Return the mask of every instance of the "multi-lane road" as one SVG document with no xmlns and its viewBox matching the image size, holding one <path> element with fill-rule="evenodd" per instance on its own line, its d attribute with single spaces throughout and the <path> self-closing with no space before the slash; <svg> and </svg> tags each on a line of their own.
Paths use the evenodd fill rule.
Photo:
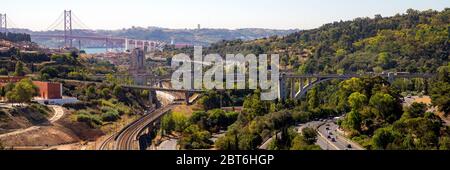
<svg viewBox="0 0 450 170">
<path fill-rule="evenodd" d="M 358 144 L 345 137 L 341 134 L 338 131 L 339 126 L 334 123 L 333 121 L 328 120 L 324 122 L 319 126 L 318 126 L 317 130 L 319 134 L 320 138 L 325 138 L 325 139 L 327 143 L 327 148 L 330 148 L 334 150 L 363 150 L 365 149 Z"/>
<path fill-rule="evenodd" d="M 307 127 L 315 129 L 318 133 L 317 142 L 316 140 L 316 145 L 320 146 L 324 150 L 365 150 L 360 145 L 348 139 L 338 132 L 338 125 L 335 124 L 333 120 L 324 120 L 322 121 L 313 121 L 303 124 L 301 124 L 295 127 L 298 133 L 302 133 L 302 129 Z M 264 150 L 268 148 L 269 143 L 273 140 L 273 137 L 263 143 L 259 148 Z M 280 135 L 282 134 L 277 134 Z"/>
</svg>

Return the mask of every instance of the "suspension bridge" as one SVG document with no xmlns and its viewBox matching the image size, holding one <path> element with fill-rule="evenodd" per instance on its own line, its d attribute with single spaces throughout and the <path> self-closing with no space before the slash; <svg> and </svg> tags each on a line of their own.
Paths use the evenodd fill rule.
<svg viewBox="0 0 450 170">
<path fill-rule="evenodd" d="M 64 10 L 59 16 L 52 24 L 48 26 L 45 32 L 39 33 L 31 33 L 30 35 L 32 39 L 53 39 L 64 40 L 64 48 L 70 48 L 74 47 L 74 42 L 78 42 L 80 48 L 81 46 L 81 40 L 96 41 L 103 41 L 106 48 L 118 48 L 122 49 L 127 50 L 135 48 L 141 48 L 147 50 L 153 50 L 157 49 L 162 50 L 162 49 L 166 43 L 161 41 L 139 39 L 135 39 L 126 37 L 120 37 L 103 35 L 99 35 L 94 32 L 82 31 L 85 30 L 94 30 L 89 28 L 85 23 L 70 10 Z M 6 33 L 12 28 L 20 28 L 5 14 L 0 14 L 0 32 Z"/>
</svg>

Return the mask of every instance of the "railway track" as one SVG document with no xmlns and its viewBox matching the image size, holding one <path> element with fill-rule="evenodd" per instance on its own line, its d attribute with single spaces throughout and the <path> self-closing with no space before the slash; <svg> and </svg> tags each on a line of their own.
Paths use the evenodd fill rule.
<svg viewBox="0 0 450 170">
<path fill-rule="evenodd" d="M 174 108 L 175 104 L 170 104 L 154 111 L 154 112 L 145 115 L 125 128 L 120 132 L 119 132 L 115 138 L 116 143 L 115 144 L 114 149 L 117 150 L 137 150 L 139 149 L 138 144 L 138 135 L 150 124 L 157 120 L 162 116 L 169 111 Z"/>
<path fill-rule="evenodd" d="M 99 150 L 109 150 L 109 148 L 110 144 L 114 142 L 114 139 L 116 135 L 114 134 L 110 136 L 101 143 L 101 145 L 96 149 Z"/>
<path fill-rule="evenodd" d="M 126 126 L 122 130 L 115 134 L 110 136 L 102 142 L 98 148 L 100 150 L 139 150 L 138 143 L 138 135 L 150 124 L 157 120 L 166 113 L 175 107 L 178 104 L 171 104 L 163 107 L 153 111 L 149 114 L 145 115 Z"/>
</svg>

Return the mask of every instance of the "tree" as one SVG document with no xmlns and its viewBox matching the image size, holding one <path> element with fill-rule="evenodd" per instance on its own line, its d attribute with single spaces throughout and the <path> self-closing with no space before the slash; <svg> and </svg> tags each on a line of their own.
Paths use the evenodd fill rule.
<svg viewBox="0 0 450 170">
<path fill-rule="evenodd" d="M 262 141 L 261 137 L 259 135 L 246 132 L 247 133 L 241 133 L 243 134 L 239 135 L 239 140 L 238 142 L 239 150 L 253 150 L 257 149 L 257 147 Z"/>
<path fill-rule="evenodd" d="M 448 66 L 443 66 L 438 69 L 438 77 L 437 82 L 433 83 L 433 84 L 430 90 L 430 93 L 433 105 L 438 106 L 439 110 L 443 112 L 447 115 L 450 113 L 450 75 L 450 63 L 449 61 Z"/>
<path fill-rule="evenodd" d="M 178 142 L 180 145 L 182 149 L 208 149 L 212 143 L 209 139 L 211 138 L 211 134 L 207 131 L 203 130 L 196 125 L 190 125 L 183 130 L 183 134 L 179 142 Z"/>
<path fill-rule="evenodd" d="M 172 118 L 172 114 L 166 114 L 166 115 L 162 117 L 161 121 L 160 128 L 163 132 L 163 134 L 168 133 L 169 133 L 174 130 L 175 126 L 175 124 Z"/>
<path fill-rule="evenodd" d="M 34 85 L 30 79 L 26 78 L 27 79 L 24 79 L 15 84 L 14 88 L 6 93 L 6 96 L 9 102 L 14 102 L 23 103 L 30 102 L 32 98 L 33 97 L 37 95 L 38 95 L 39 90 L 37 86 Z"/>
<path fill-rule="evenodd" d="M 226 127 L 227 123 L 227 119 L 224 111 L 220 109 L 216 109 L 208 111 L 208 123 L 211 128 L 215 128 L 217 130 L 218 130 L 217 128 L 222 127 Z"/>
<path fill-rule="evenodd" d="M 426 113 L 427 109 L 427 105 L 423 103 L 418 103 L 414 102 L 410 107 L 406 109 L 405 116 L 407 116 L 409 118 L 415 118 L 423 116 Z"/>
<path fill-rule="evenodd" d="M 8 75 L 8 70 L 7 70 L 4 68 L 0 68 L 0 75 Z"/>
<path fill-rule="evenodd" d="M 303 139 L 306 144 L 311 145 L 315 144 L 316 143 L 318 134 L 316 130 L 312 128 L 307 127 L 302 129 L 302 134 L 304 138 Z"/>
<path fill-rule="evenodd" d="M 182 113 L 178 112 L 172 112 L 171 115 L 172 113 L 172 117 L 174 124 L 174 130 L 179 132 L 183 132 L 184 129 L 188 126 L 189 126 L 188 122 L 188 118 Z"/>
<path fill-rule="evenodd" d="M 53 67 L 46 67 L 42 69 L 41 69 L 40 73 L 41 77 L 42 80 L 46 80 L 58 77 L 59 71 Z"/>
<path fill-rule="evenodd" d="M 21 61 L 17 61 L 16 64 L 15 69 L 14 76 L 25 76 L 26 73 L 24 69 L 24 65 Z"/>
<path fill-rule="evenodd" d="M 344 125 L 344 127 L 350 128 L 351 130 L 355 130 L 359 132 L 361 129 L 361 123 L 362 121 L 361 116 L 359 112 L 355 110 L 353 110 L 348 113 L 347 114 Z"/>
<path fill-rule="evenodd" d="M 318 93 L 318 91 L 316 87 L 308 91 L 307 95 L 308 101 L 308 106 L 309 110 L 313 110 L 318 107 L 320 103 Z"/>
<path fill-rule="evenodd" d="M 243 112 L 244 112 L 251 116 L 249 117 L 261 116 L 266 114 L 269 113 L 270 107 L 270 103 L 266 101 L 261 101 L 260 98 L 260 91 L 258 88 L 253 94 L 253 95 L 246 97 L 244 101 L 243 106 L 244 107 Z"/>
<path fill-rule="evenodd" d="M 433 105 L 438 106 L 439 110 L 443 112 L 447 115 L 450 113 L 450 83 L 439 81 L 441 82 L 436 82 L 431 90 L 431 97 Z"/>
<path fill-rule="evenodd" d="M 360 110 L 362 106 L 364 106 L 367 101 L 367 97 L 365 95 L 358 92 L 355 92 L 351 94 L 348 99 L 349 104 L 352 109 L 353 110 L 358 111 L 356 110 Z"/>
<path fill-rule="evenodd" d="M 381 120 L 392 122 L 398 119 L 396 116 L 397 113 L 393 113 L 395 110 L 396 101 L 391 95 L 382 93 L 377 93 L 371 97 L 369 102 L 371 106 L 375 108 L 375 112 L 378 119 L 379 118 Z"/>
<path fill-rule="evenodd" d="M 292 141 L 292 142 L 290 150 L 321 150 L 320 146 L 316 145 L 310 145 L 305 142 L 305 137 L 301 135 L 297 135 Z"/>
<path fill-rule="evenodd" d="M 199 101 L 199 104 L 201 104 L 205 110 L 209 110 L 222 107 L 221 106 L 221 96 L 214 91 L 209 91 L 208 90 L 207 95 L 203 96 Z"/>
<path fill-rule="evenodd" d="M 444 136 L 440 138 L 439 143 L 439 149 L 442 150 L 450 150 L 450 137 L 448 136 Z"/>
<path fill-rule="evenodd" d="M 374 148 L 375 149 L 387 149 L 389 144 L 393 142 L 395 139 L 395 137 L 393 133 L 391 128 L 381 128 L 377 130 L 376 130 L 372 139 L 372 145 Z"/>
</svg>

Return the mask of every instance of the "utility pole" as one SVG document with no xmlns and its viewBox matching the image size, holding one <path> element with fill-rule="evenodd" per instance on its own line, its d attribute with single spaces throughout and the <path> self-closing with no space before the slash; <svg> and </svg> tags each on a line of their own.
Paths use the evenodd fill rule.
<svg viewBox="0 0 450 170">
<path fill-rule="evenodd" d="M 68 47 L 72 47 L 72 15 L 71 10 L 64 10 L 64 32 L 65 46 Z"/>
</svg>

